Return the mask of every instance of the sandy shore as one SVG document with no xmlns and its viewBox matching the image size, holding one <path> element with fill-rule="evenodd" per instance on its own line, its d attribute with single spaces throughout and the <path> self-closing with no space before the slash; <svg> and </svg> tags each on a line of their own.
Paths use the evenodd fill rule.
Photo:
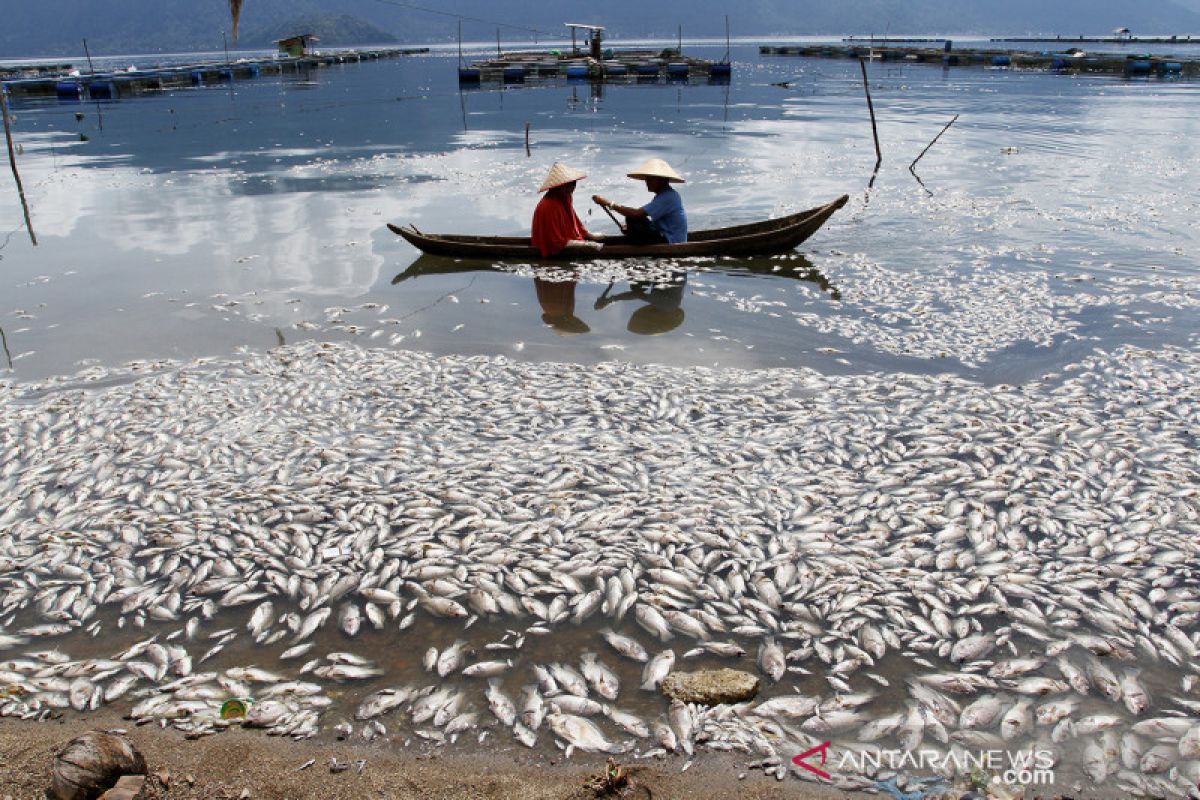
<svg viewBox="0 0 1200 800">
<path fill-rule="evenodd" d="M 433 800 L 479 799 L 496 800 L 581 800 L 598 796 L 585 786 L 589 778 L 603 770 L 605 756 L 578 753 L 566 764 L 535 753 L 451 752 L 424 754 L 382 741 L 364 744 L 318 739 L 298 742 L 235 729 L 191 742 L 177 732 L 152 726 L 135 727 L 115 715 L 101 714 L 44 723 L 0 719 L 0 799 L 43 798 L 55 752 L 72 737 L 93 729 L 124 728 L 146 758 L 151 776 L 149 798 L 228 800 L 243 797 L 266 800 L 387 798 Z M 720 757 L 710 757 L 681 773 L 682 761 L 625 762 L 633 772 L 635 786 L 628 798 L 744 798 L 748 800 L 849 798 L 846 792 L 799 783 L 791 778 L 781 782 L 753 770 L 741 781 L 735 764 Z M 348 770 L 334 774 L 328 769 L 331 757 L 352 764 Z M 316 763 L 301 772 L 298 768 L 311 758 Z M 367 761 L 360 773 L 355 762 Z"/>
</svg>

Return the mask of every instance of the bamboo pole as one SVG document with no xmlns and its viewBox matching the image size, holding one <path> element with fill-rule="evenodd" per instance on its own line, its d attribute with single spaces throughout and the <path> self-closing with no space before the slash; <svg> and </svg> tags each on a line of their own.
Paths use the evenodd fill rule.
<svg viewBox="0 0 1200 800">
<path fill-rule="evenodd" d="M 85 53 L 89 64 L 89 74 L 95 75 L 94 67 L 90 53 L 88 47 L 86 38 L 82 39 Z"/>
<path fill-rule="evenodd" d="M 0 344 L 3 348 L 7 363 L 7 368 L 11 371 L 13 368 L 13 362 L 11 353 L 8 347 L 7 340 L 2 327 L 0 327 Z"/>
<path fill-rule="evenodd" d="M 877 128 L 876 119 L 871 96 L 865 61 L 860 56 L 859 61 L 870 115 L 876 153 L 877 154 L 876 171 L 882 161 L 881 151 Z"/>
<path fill-rule="evenodd" d="M 960 115 L 956 114 L 921 152 L 916 159 L 914 159 L 909 168 L 910 172 L 914 171 L 915 166 L 941 137 L 958 119 Z"/>
<path fill-rule="evenodd" d="M 7 94 L 2 84 L 0 84 L 0 114 L 3 118 L 3 123 L 10 165 L 17 187 L 24 215 L 26 226 L 34 246 L 38 245 L 36 236 L 32 227 L 28 205 L 17 166 L 12 139 L 9 109 L 7 99 Z"/>
</svg>

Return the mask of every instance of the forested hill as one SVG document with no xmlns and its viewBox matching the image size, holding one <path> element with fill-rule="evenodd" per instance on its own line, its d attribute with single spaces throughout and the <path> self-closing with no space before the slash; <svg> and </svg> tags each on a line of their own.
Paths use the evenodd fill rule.
<svg viewBox="0 0 1200 800">
<path fill-rule="evenodd" d="M 1156 0 L 1152 4 L 1126 0 L 1006 0 L 1001 4 L 970 0 L 824 0 L 692 0 L 651 4 L 623 2 L 584 5 L 575 0 L 426 0 L 412 4 L 386 0 L 245 0 L 241 23 L 241 44 L 256 47 L 307 21 L 340 19 L 333 44 L 380 43 L 343 41 L 345 35 L 374 37 L 376 29 L 406 43 L 455 40 L 456 14 L 464 16 L 464 39 L 478 41 L 494 40 L 499 22 L 505 41 L 526 42 L 548 40 L 566 37 L 565 21 L 605 25 L 612 39 L 654 36 L 673 38 L 682 24 L 684 37 L 724 36 L 726 14 L 734 36 L 888 34 L 1093 35 L 1128 26 L 1135 34 L 1200 35 L 1200 0 Z M 219 50 L 231 24 L 227 0 L 57 0 L 53 3 L 8 2 L 0 32 L 0 59 L 36 55 L 77 56 L 82 50 L 81 40 L 86 37 L 93 51 L 107 54 Z"/>
</svg>

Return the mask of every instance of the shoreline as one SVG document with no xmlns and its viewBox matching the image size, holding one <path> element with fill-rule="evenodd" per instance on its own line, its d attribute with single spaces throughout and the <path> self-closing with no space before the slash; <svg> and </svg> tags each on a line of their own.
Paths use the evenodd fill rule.
<svg viewBox="0 0 1200 800">
<path fill-rule="evenodd" d="M 100 712 L 42 723 L 0 718 L 0 798 L 43 798 L 55 752 L 69 740 L 90 730 L 122 729 L 147 759 L 149 798 L 249 798 L 269 800 L 389 798 L 406 799 L 582 800 L 599 796 L 585 785 L 589 778 L 604 770 L 606 755 L 577 753 L 568 761 L 546 757 L 538 752 L 500 752 L 482 746 L 478 752 L 437 750 L 424 753 L 401 749 L 382 737 L 374 742 L 336 741 L 324 736 L 298 742 L 238 728 L 192 741 L 177 732 L 151 725 L 139 727 L 113 713 Z M 679 772 L 683 759 L 617 761 L 630 769 L 635 785 L 628 798 L 677 798 L 826 800 L 866 796 L 788 779 L 782 782 L 752 770 L 740 781 L 735 759 L 716 755 L 697 762 L 685 772 Z M 330 772 L 330 757 L 351 766 L 341 773 Z M 311 758 L 316 760 L 309 768 L 298 769 Z M 358 761 L 366 760 L 360 773 Z"/>
</svg>

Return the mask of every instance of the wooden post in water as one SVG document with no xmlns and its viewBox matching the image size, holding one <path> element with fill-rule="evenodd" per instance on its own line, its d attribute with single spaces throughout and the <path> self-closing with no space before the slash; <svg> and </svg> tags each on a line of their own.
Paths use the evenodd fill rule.
<svg viewBox="0 0 1200 800">
<path fill-rule="evenodd" d="M 13 368 L 13 363 L 12 356 L 7 344 L 7 339 L 1 326 L 0 328 L 0 344 L 3 348 L 7 363 L 7 368 L 11 371 Z"/>
<path fill-rule="evenodd" d="M 498 26 L 497 31 L 497 35 L 496 39 L 497 43 L 497 57 L 502 58 L 501 46 L 500 39 L 500 30 Z"/>
<path fill-rule="evenodd" d="M 682 27 L 681 23 L 678 27 L 677 52 L 677 55 L 682 56 Z"/>
<path fill-rule="evenodd" d="M 226 67 L 229 72 L 229 87 L 230 99 L 232 100 L 234 96 L 233 78 L 232 63 L 231 64 L 228 48 L 228 39 L 225 31 L 222 31 L 223 43 L 224 50 L 226 61 Z"/>
<path fill-rule="evenodd" d="M 870 93 L 869 84 L 865 62 L 860 56 L 859 58 L 860 67 L 862 72 L 864 85 L 871 121 L 875 147 L 877 156 L 876 169 L 877 171 L 882 161 L 881 151 L 872 99 Z"/>
<path fill-rule="evenodd" d="M 10 165 L 16 184 L 22 206 L 27 229 L 30 235 L 33 245 L 37 246 L 37 239 L 31 224 L 29 209 L 24 192 L 22 183 L 16 163 L 11 131 L 10 117 L 7 99 L 7 94 L 2 84 L 0 84 L 0 114 L 3 118 L 3 123 Z"/>
<path fill-rule="evenodd" d="M 531 157 L 530 136 L 530 131 L 531 125 L 528 121 L 525 124 L 525 146 L 527 157 Z"/>
</svg>

